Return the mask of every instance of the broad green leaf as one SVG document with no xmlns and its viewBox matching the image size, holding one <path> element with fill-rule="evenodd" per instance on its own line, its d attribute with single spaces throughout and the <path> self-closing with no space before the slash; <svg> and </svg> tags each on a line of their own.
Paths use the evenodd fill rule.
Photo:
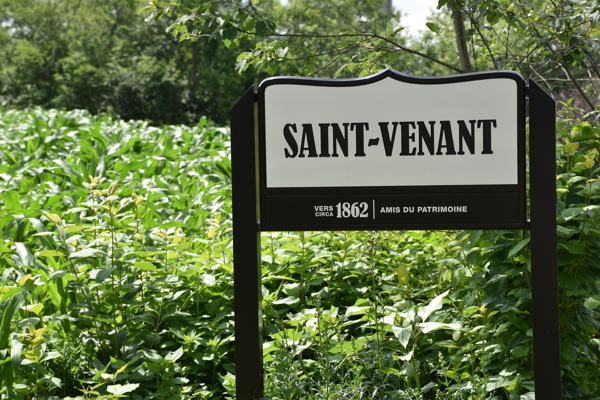
<svg viewBox="0 0 600 400">
<path fill-rule="evenodd" d="M 150 22 L 156 17 L 159 12 L 159 10 L 158 9 L 154 9 L 147 17 L 145 17 L 144 21 L 146 22 Z"/>
<path fill-rule="evenodd" d="M 422 319 L 422 321 L 426 321 L 433 311 L 441 309 L 443 305 L 443 298 L 449 294 L 449 290 L 434 298 L 428 305 L 424 307 L 420 307 L 418 310 L 418 314 Z"/>
<path fill-rule="evenodd" d="M 410 352 L 402 356 L 399 356 L 399 359 L 403 361 L 410 361 L 412 358 L 414 354 L 414 350 L 411 350 Z"/>
<path fill-rule="evenodd" d="M 527 357 L 530 353 L 530 348 L 526 346 L 517 346 L 512 349 L 511 349 L 510 353 L 513 357 L 518 358 L 522 358 Z"/>
<path fill-rule="evenodd" d="M 280 347 L 277 346 L 277 342 L 275 341 L 272 341 L 268 342 L 263 342 L 263 355 L 271 352 L 274 351 L 280 350 Z"/>
<path fill-rule="evenodd" d="M 138 269 L 146 271 L 154 271 L 158 268 L 151 263 L 147 262 L 134 262 L 133 265 Z"/>
<path fill-rule="evenodd" d="M 87 226 L 78 226 L 74 225 L 76 226 L 71 226 L 66 229 L 66 232 L 69 233 L 74 233 L 82 231 L 88 228 Z"/>
<path fill-rule="evenodd" d="M 585 211 L 581 208 L 570 208 L 566 209 L 561 212 L 561 216 L 567 220 L 569 220 L 578 216 L 584 213 Z"/>
<path fill-rule="evenodd" d="M 62 355 L 57 351 L 51 351 L 45 353 L 41 361 L 47 361 L 58 358 Z"/>
<path fill-rule="evenodd" d="M 458 330 L 462 328 L 461 327 L 460 324 L 456 323 L 452 323 L 448 324 L 449 323 L 431 322 L 425 322 L 423 323 L 419 323 L 418 325 L 422 330 L 424 334 L 426 334 L 432 331 L 440 329 Z"/>
<path fill-rule="evenodd" d="M 15 211 L 20 210 L 21 206 L 20 203 L 20 198 L 17 192 L 13 191 L 14 190 L 9 190 L 4 193 L 4 205 L 7 211 Z"/>
<path fill-rule="evenodd" d="M 23 305 L 25 302 L 25 293 L 21 292 L 14 295 L 6 305 L 0 310 L 1 314 L 0 331 L 0 349 L 2 349 L 6 342 L 7 344 L 9 335 L 12 331 L 10 328 L 10 324 L 14 316 Z"/>
<path fill-rule="evenodd" d="M 586 307 L 591 310 L 593 310 L 599 306 L 600 306 L 600 294 L 597 294 L 586 299 L 584 303 L 585 307 Z"/>
<path fill-rule="evenodd" d="M 400 283 L 408 284 L 409 274 L 408 270 L 404 264 L 400 264 L 397 269 L 397 275 Z"/>
<path fill-rule="evenodd" d="M 74 252 L 69 255 L 69 258 L 81 258 L 99 256 L 105 255 L 107 254 L 103 251 L 98 249 L 92 248 L 87 248 L 82 250 Z"/>
<path fill-rule="evenodd" d="M 39 256 L 44 257 L 60 257 L 65 255 L 62 252 L 54 250 L 44 250 L 39 253 Z"/>
<path fill-rule="evenodd" d="M 137 384 L 116 385 L 108 385 L 106 390 L 110 393 L 115 395 L 120 396 L 133 391 L 139 387 L 140 385 L 136 383 Z"/>
<path fill-rule="evenodd" d="M 163 360 L 163 359 L 156 351 L 152 350 L 147 350 L 149 351 L 143 350 L 143 354 L 148 358 L 148 360 L 155 362 L 159 362 Z"/>
<path fill-rule="evenodd" d="M 99 177 L 103 175 L 105 170 L 105 162 L 104 155 L 102 155 L 98 164 L 96 167 L 95 176 Z"/>
<path fill-rule="evenodd" d="M 53 376 L 46 376 L 40 380 L 50 385 L 55 387 L 60 388 L 62 387 L 62 382 L 60 378 Z"/>
<path fill-rule="evenodd" d="M 216 277 L 210 274 L 203 274 L 202 277 L 205 284 L 209 286 L 212 286 L 216 284 Z"/>
<path fill-rule="evenodd" d="M 356 306 L 351 306 L 346 309 L 346 313 L 345 314 L 346 316 L 361 315 L 367 314 L 370 308 L 372 307 L 368 306 L 364 306 L 360 307 Z"/>
<path fill-rule="evenodd" d="M 48 283 L 48 294 L 52 302 L 56 307 L 56 308 L 60 310 L 63 300 L 64 292 L 59 291 L 57 281 L 61 281 L 62 283 L 62 276 L 55 281 L 52 281 Z M 64 301 L 66 302 L 66 298 Z"/>
<path fill-rule="evenodd" d="M 184 353 L 184 351 L 183 347 L 180 347 L 180 348 L 173 352 L 169 352 L 165 358 L 165 360 L 167 360 L 173 362 L 177 361 Z"/>
<path fill-rule="evenodd" d="M 13 337 L 12 341 L 11 350 L 11 356 L 12 366 L 13 370 L 17 376 L 21 365 L 22 359 L 22 355 L 21 350 L 22 352 L 23 345 L 17 338 Z"/>
<path fill-rule="evenodd" d="M 428 28 L 430 30 L 436 33 L 439 33 L 440 31 L 440 27 L 435 23 L 431 22 L 427 22 L 426 25 Z"/>
<path fill-rule="evenodd" d="M 2 300 L 4 301 L 11 298 L 13 296 L 18 293 L 20 293 L 26 291 L 22 288 L 19 288 L 11 286 L 7 286 L 9 287 L 0 287 L 0 293 L 2 293 Z"/>
<path fill-rule="evenodd" d="M 98 283 L 100 283 L 109 278 L 112 274 L 117 268 L 113 267 L 114 268 L 93 269 L 89 274 L 91 279 L 95 279 Z"/>
<path fill-rule="evenodd" d="M 16 244 L 15 242 L 16 251 L 22 264 L 25 265 L 29 265 L 32 260 L 31 259 L 30 254 L 27 248 L 23 243 L 17 242 Z"/>
<path fill-rule="evenodd" d="M 453 266 L 460 265 L 461 263 L 459 260 L 455 259 L 444 259 L 440 261 L 440 265 L 443 266 Z"/>
<path fill-rule="evenodd" d="M 392 330 L 394 334 L 397 338 L 401 345 L 405 348 L 406 348 L 410 339 L 413 329 L 412 325 L 405 328 L 404 328 L 393 326 L 392 325 Z"/>
<path fill-rule="evenodd" d="M 300 299 L 296 297 L 292 296 L 290 296 L 283 299 L 277 300 L 272 303 L 277 305 L 281 304 L 284 304 L 289 305 L 294 304 L 300 301 Z"/>
<path fill-rule="evenodd" d="M 64 270 L 53 271 L 48 277 L 49 282 L 50 281 L 57 278 L 61 278 L 68 272 Z"/>
<path fill-rule="evenodd" d="M 256 34 L 259 36 L 264 36 L 269 33 L 269 30 L 266 23 L 263 21 L 258 21 L 256 24 Z"/>
<path fill-rule="evenodd" d="M 308 76 L 312 74 L 316 69 L 317 68 L 316 65 L 311 63 L 312 64 L 308 64 L 304 70 L 305 77 L 306 76 Z"/>
<path fill-rule="evenodd" d="M 567 237 L 572 235 L 577 232 L 576 230 L 567 228 L 560 225 L 558 225 L 557 228 L 557 232 L 560 234 L 567 236 Z"/>
<path fill-rule="evenodd" d="M 509 251 L 507 258 L 511 258 L 527 245 L 530 241 L 531 237 L 528 237 L 522 240 Z"/>
<path fill-rule="evenodd" d="M 42 303 L 36 303 L 38 304 L 28 305 L 22 308 L 26 310 L 29 312 L 36 313 L 34 314 L 39 315 L 41 311 L 42 311 L 44 307 Z"/>
<path fill-rule="evenodd" d="M 490 378 L 485 389 L 489 392 L 496 389 L 512 385 L 513 381 L 509 379 L 502 377 L 496 376 L 498 377 L 494 377 Z"/>
<path fill-rule="evenodd" d="M 436 389 L 440 386 L 436 383 L 434 382 L 430 382 L 424 386 L 423 387 L 421 391 L 422 393 L 426 393 L 432 389 Z"/>
<path fill-rule="evenodd" d="M 572 254 L 577 254 L 581 255 L 585 254 L 585 250 L 582 248 L 576 245 L 570 243 L 562 242 L 563 241 L 559 242 L 559 246 L 560 246 L 566 249 Z"/>
</svg>

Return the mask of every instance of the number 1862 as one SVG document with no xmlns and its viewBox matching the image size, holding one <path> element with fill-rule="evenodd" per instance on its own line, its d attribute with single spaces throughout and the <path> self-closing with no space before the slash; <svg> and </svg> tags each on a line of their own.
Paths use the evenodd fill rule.
<svg viewBox="0 0 600 400">
<path fill-rule="evenodd" d="M 368 218 L 368 204 L 365 202 L 356 202 L 352 203 L 348 202 L 341 202 L 336 204 L 337 212 L 337 218 Z"/>
</svg>

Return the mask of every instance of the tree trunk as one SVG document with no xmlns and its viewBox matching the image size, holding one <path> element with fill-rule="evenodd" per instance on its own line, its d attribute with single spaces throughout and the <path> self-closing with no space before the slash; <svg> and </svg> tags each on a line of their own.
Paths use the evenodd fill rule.
<svg viewBox="0 0 600 400">
<path fill-rule="evenodd" d="M 456 43 L 462 70 L 466 73 L 473 72 L 473 67 L 470 61 L 469 54 L 467 46 L 465 39 L 465 32 L 464 21 L 463 16 L 459 8 L 458 0 L 449 0 L 448 4 L 452 13 L 452 17 L 454 25 L 455 31 Z"/>
<path fill-rule="evenodd" d="M 392 0 L 385 0 L 382 6 L 383 12 L 387 15 L 388 15 L 392 13 Z"/>
</svg>

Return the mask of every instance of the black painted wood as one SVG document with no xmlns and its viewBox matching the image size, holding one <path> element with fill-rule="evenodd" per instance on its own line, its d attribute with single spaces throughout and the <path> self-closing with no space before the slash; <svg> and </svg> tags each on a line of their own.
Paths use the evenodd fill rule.
<svg viewBox="0 0 600 400">
<path fill-rule="evenodd" d="M 237 400 L 251 400 L 263 397 L 263 370 L 261 302 L 260 239 L 257 218 L 257 186 L 256 167 L 257 163 L 255 149 L 256 138 L 255 131 L 255 100 L 254 89 L 250 88 L 230 110 L 231 125 L 233 236 L 235 335 L 236 389 Z"/>
<path fill-rule="evenodd" d="M 555 102 L 534 82 L 530 81 L 530 154 L 531 186 L 531 223 L 524 224 L 524 209 L 512 210 L 510 226 L 506 225 L 505 229 L 531 229 L 533 296 L 533 320 L 536 397 L 545 400 L 559 400 L 561 393 L 559 336 L 558 283 L 556 250 L 555 189 Z M 235 350 L 237 399 L 242 400 L 263 398 L 263 383 L 260 260 L 259 190 L 258 183 L 255 122 L 257 96 L 251 87 L 231 109 L 232 155 L 234 287 L 236 337 Z M 311 188 L 296 189 L 303 193 L 285 189 L 281 190 L 261 188 L 261 199 L 265 218 L 268 210 L 265 206 L 270 196 L 302 196 L 309 197 L 332 196 L 333 201 L 344 195 L 371 196 L 360 201 L 412 195 L 429 197 L 458 195 L 467 193 L 475 197 L 493 193 L 517 196 L 524 201 L 524 146 L 520 146 L 519 185 L 510 188 L 480 187 L 465 191 L 461 188 L 401 188 L 396 190 L 388 188 L 331 188 L 327 191 Z M 263 223 L 262 230 L 300 230 L 397 229 L 401 225 L 405 229 L 465 229 L 464 222 L 441 221 L 429 223 L 421 221 L 417 224 L 393 222 L 389 224 L 346 224 L 332 223 L 313 225 L 310 221 L 300 224 L 296 221 L 286 221 L 281 225 Z M 524 88 L 519 90 L 519 129 L 524 131 Z M 504 76 L 502 72 L 487 74 L 473 74 L 466 80 L 476 80 Z M 438 83 L 445 79 L 448 83 L 461 81 L 466 78 L 450 77 L 425 80 L 431 83 Z M 387 74 L 403 75 L 393 71 L 362 80 L 360 84 L 366 84 L 375 79 L 382 79 Z M 466 224 L 474 228 L 490 228 L 489 223 L 483 221 Z M 338 80 L 331 85 L 348 85 L 353 83 Z M 402 76 L 403 80 L 415 79 L 419 83 L 425 82 L 419 78 Z M 264 147 L 260 155 L 264 158 Z M 512 222 L 513 215 L 518 221 Z"/>
<path fill-rule="evenodd" d="M 531 203 L 531 250 L 532 282 L 533 329 L 535 389 L 536 399 L 551 400 L 560 400 L 561 394 L 559 312 L 557 249 L 556 222 L 556 168 L 555 101 L 533 81 L 529 80 L 530 159 Z"/>
</svg>

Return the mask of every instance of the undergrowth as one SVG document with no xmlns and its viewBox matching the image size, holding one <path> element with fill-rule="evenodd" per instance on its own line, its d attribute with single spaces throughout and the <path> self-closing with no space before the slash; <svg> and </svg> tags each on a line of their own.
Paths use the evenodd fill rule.
<svg viewBox="0 0 600 400">
<path fill-rule="evenodd" d="M 0 116 L 0 286 L 0 399 L 94 398 L 169 399 L 216 399 L 235 398 L 230 161 L 228 129 L 213 127 L 204 119 L 196 127 L 168 126 L 161 128 L 75 111 L 67 112 L 34 110 L 29 112 L 5 111 Z M 274 399 L 533 399 L 531 280 L 528 232 L 514 231 L 416 232 L 286 232 L 262 234 L 263 327 L 266 398 Z M 599 340 L 600 222 L 598 216 L 598 151 L 600 127 L 570 118 L 569 104 L 565 104 L 565 115 L 558 121 L 557 177 L 561 329 L 564 398 L 593 399 L 600 395 Z"/>
</svg>

